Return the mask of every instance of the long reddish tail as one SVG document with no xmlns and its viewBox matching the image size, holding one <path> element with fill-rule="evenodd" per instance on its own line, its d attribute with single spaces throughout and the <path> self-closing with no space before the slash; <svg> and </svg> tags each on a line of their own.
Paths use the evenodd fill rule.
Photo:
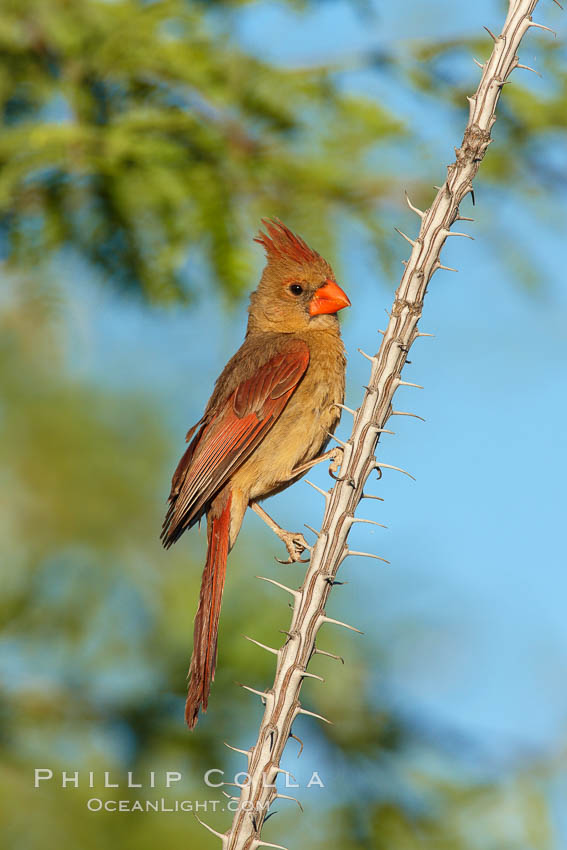
<svg viewBox="0 0 567 850">
<path fill-rule="evenodd" d="M 208 545 L 207 556 L 202 578 L 199 604 L 194 623 L 194 642 L 189 671 L 190 680 L 185 710 L 185 719 L 190 730 L 196 726 L 201 705 L 206 712 L 211 684 L 214 678 L 217 650 L 218 626 L 226 572 L 226 566 L 229 547 L 232 496 L 229 491 L 220 504 L 213 504 L 207 518 L 207 529 Z"/>
</svg>

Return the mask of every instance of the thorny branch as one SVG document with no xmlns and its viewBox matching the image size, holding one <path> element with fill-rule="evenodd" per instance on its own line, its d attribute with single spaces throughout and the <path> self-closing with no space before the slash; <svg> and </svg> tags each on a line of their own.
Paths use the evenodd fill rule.
<svg viewBox="0 0 567 850">
<path fill-rule="evenodd" d="M 269 807 L 279 795 L 275 782 L 279 773 L 286 773 L 279 764 L 296 716 L 305 714 L 327 720 L 304 709 L 299 700 L 302 681 L 307 677 L 320 678 L 306 670 L 313 654 L 324 652 L 315 646 L 318 630 L 326 622 L 351 627 L 325 616 L 325 605 L 341 563 L 351 554 L 378 556 L 349 550 L 347 540 L 350 528 L 357 520 L 354 515 L 359 502 L 365 497 L 364 486 L 371 472 L 389 466 L 375 457 L 380 435 L 392 415 L 403 415 L 391 405 L 398 386 L 416 386 L 402 380 L 401 374 L 412 344 L 421 334 L 417 329 L 428 284 L 435 270 L 448 268 L 440 263 L 440 252 L 448 236 L 469 236 L 449 230 L 456 221 L 467 219 L 459 215 L 459 205 L 473 189 L 472 183 L 491 140 L 490 136 L 501 91 L 512 71 L 523 66 L 516 55 L 520 42 L 530 27 L 547 28 L 530 20 L 538 0 L 510 0 L 507 18 L 499 37 L 488 31 L 494 43 L 491 57 L 484 66 L 477 92 L 469 98 L 470 112 L 462 143 L 430 208 L 422 213 L 407 198 L 410 208 L 422 219 L 419 234 L 415 240 L 399 232 L 413 247 L 397 292 L 378 354 L 372 357 L 365 355 L 372 363 L 370 380 L 360 407 L 354 414 L 354 426 L 349 440 L 343 445 L 344 453 L 340 476 L 330 493 L 316 488 L 325 497 L 326 509 L 304 582 L 297 591 L 271 579 L 263 579 L 289 593 L 293 599 L 293 613 L 285 644 L 277 650 L 258 644 L 278 657 L 273 686 L 264 692 L 252 691 L 261 697 L 265 709 L 256 743 L 249 750 L 237 750 L 247 757 L 248 782 L 240 790 L 239 804 L 231 827 L 224 835 L 207 826 L 222 842 L 222 850 L 255 850 L 259 847 L 281 847 L 262 840 L 261 832 Z"/>
</svg>

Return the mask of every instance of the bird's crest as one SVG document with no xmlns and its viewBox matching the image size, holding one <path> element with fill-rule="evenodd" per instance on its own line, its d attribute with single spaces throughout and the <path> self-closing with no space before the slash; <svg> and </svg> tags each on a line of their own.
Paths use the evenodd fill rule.
<svg viewBox="0 0 567 850">
<path fill-rule="evenodd" d="M 262 219 L 262 223 L 267 233 L 260 231 L 258 235 L 254 240 L 264 247 L 268 261 L 272 259 L 285 259 L 292 260 L 298 263 L 312 262 L 321 259 L 320 255 L 309 247 L 303 239 L 295 234 L 278 219 Z"/>
</svg>

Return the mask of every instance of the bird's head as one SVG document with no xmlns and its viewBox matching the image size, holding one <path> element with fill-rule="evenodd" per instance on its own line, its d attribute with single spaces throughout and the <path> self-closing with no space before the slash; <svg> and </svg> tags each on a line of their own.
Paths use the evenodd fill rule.
<svg viewBox="0 0 567 850">
<path fill-rule="evenodd" d="M 286 332 L 329 328 L 337 325 L 336 312 L 350 304 L 350 300 L 336 282 L 332 267 L 316 252 L 278 220 L 262 219 L 266 233 L 261 231 L 255 239 L 266 251 L 267 263 L 257 290 L 251 296 L 249 311 L 250 315 L 249 328 Z"/>
</svg>

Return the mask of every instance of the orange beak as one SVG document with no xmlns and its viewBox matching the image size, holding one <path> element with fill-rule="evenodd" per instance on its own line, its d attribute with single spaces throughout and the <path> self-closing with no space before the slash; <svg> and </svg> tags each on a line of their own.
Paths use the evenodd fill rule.
<svg viewBox="0 0 567 850">
<path fill-rule="evenodd" d="M 340 309 L 352 305 L 348 297 L 335 281 L 327 279 L 324 285 L 317 289 L 311 301 L 309 308 L 309 312 L 311 316 L 323 314 L 332 314 L 337 313 Z"/>
</svg>

